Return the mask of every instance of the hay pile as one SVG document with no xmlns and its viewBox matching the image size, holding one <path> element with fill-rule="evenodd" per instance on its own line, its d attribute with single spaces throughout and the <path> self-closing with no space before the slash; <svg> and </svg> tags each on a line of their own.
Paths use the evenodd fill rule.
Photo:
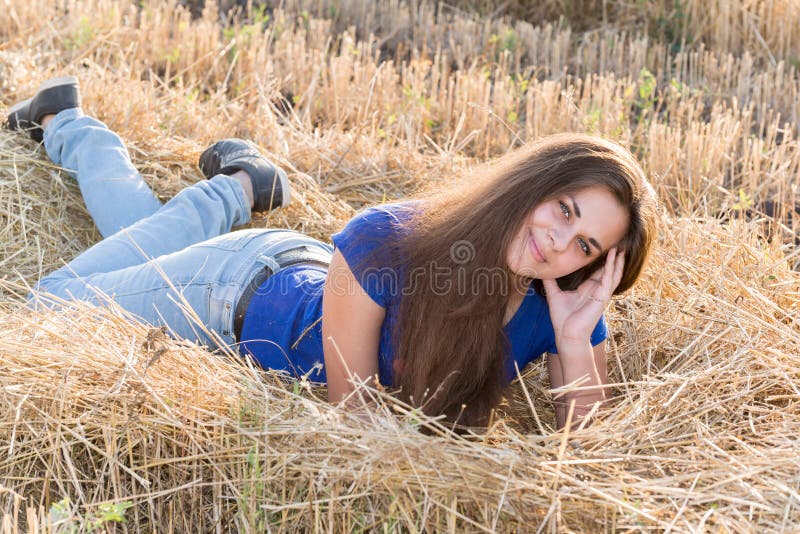
<svg viewBox="0 0 800 534">
<path fill-rule="evenodd" d="M 610 307 L 610 373 L 617 399 L 589 429 L 556 434 L 543 365 L 533 366 L 513 388 L 502 419 L 482 435 L 455 437 L 378 391 L 363 392 L 380 407 L 362 414 L 345 413 L 326 404 L 324 391 L 253 368 L 231 355 L 214 354 L 132 320 L 121 310 L 74 306 L 59 312 L 33 313 L 18 304 L 28 285 L 98 239 L 71 178 L 45 161 L 44 152 L 22 136 L 0 131 L 0 511 L 0 532 L 107 528 L 116 509 L 134 531 L 384 530 L 409 531 L 790 530 L 800 519 L 800 279 L 790 210 L 778 211 L 768 240 L 766 223 L 744 217 L 764 199 L 794 206 L 800 160 L 797 132 L 797 71 L 768 61 L 683 50 L 689 66 L 657 71 L 663 49 L 622 33 L 600 40 L 589 34 L 579 47 L 562 30 L 516 26 L 521 45 L 504 51 L 488 38 L 500 22 L 479 23 L 466 15 L 451 20 L 462 42 L 431 59 L 397 52 L 396 64 L 378 63 L 376 41 L 350 34 L 336 48 L 326 44 L 331 21 L 272 13 L 263 43 L 250 22 L 223 32 L 213 7 L 194 21 L 188 12 L 154 3 L 141 8 L 109 0 L 80 3 L 52 15 L 58 24 L 46 27 L 35 15 L 56 8 L 37 0 L 11 3 L 0 19 L 7 45 L 0 49 L 2 104 L 9 105 L 56 71 L 80 76 L 87 108 L 122 134 L 145 178 L 163 199 L 200 177 L 193 164 L 207 141 L 232 134 L 252 138 L 289 170 L 298 203 L 253 224 L 292 227 L 325 239 L 361 205 L 414 191 L 432 181 L 458 185 L 455 175 L 521 141 L 558 130 L 594 131 L 629 143 L 655 177 L 664 212 L 660 245 L 642 282 Z M 522 89 L 515 63 L 538 59 L 543 67 Z M 437 28 L 424 22 L 405 50 L 436 37 Z M 611 74 L 600 65 L 629 57 L 630 74 Z M 746 92 L 770 77 L 782 91 Z M 530 46 L 544 34 L 553 37 L 545 49 Z M 448 72 L 449 54 L 466 66 Z M 352 23 L 366 28 L 374 13 Z M 610 42 L 619 54 L 603 58 Z M 357 0 L 341 3 L 360 13 Z"/>
</svg>

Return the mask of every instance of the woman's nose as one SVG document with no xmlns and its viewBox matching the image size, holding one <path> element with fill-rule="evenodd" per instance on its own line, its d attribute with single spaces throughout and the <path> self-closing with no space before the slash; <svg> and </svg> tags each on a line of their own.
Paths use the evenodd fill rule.
<svg viewBox="0 0 800 534">
<path fill-rule="evenodd" d="M 565 251 L 572 239 L 572 235 L 574 232 L 571 228 L 566 226 L 564 227 L 555 227 L 551 228 L 549 233 L 551 241 L 552 249 L 557 252 Z"/>
</svg>

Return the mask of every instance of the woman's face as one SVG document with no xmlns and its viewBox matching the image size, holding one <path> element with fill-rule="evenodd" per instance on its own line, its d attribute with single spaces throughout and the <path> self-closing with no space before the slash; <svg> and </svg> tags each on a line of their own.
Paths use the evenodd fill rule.
<svg viewBox="0 0 800 534">
<path fill-rule="evenodd" d="M 521 227 L 511 242 L 507 254 L 508 266 L 513 273 L 524 278 L 555 279 L 574 272 L 593 261 L 618 243 L 626 233 L 630 215 L 607 189 L 599 186 L 581 190 L 574 194 L 566 194 L 540 204 L 525 218 Z"/>
</svg>

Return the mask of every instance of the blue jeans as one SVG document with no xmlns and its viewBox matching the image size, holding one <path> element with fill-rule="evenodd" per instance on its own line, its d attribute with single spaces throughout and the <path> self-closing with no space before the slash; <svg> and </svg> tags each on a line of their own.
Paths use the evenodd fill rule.
<svg viewBox="0 0 800 534">
<path fill-rule="evenodd" d="M 146 323 L 167 326 L 172 335 L 220 348 L 235 343 L 233 333 L 234 313 L 238 300 L 247 284 L 264 267 L 278 271 L 273 255 L 299 245 L 310 245 L 330 252 L 331 247 L 302 234 L 287 230 L 252 229 L 230 232 L 231 227 L 250 222 L 249 203 L 238 180 L 222 175 L 193 184 L 162 205 L 136 171 L 120 138 L 99 121 L 85 115 L 77 108 L 58 113 L 44 132 L 45 149 L 53 162 L 67 169 L 76 179 L 88 210 L 104 239 L 61 268 L 41 279 L 29 297 L 32 307 L 58 305 L 58 299 L 89 301 L 99 305 L 110 298 Z"/>
</svg>

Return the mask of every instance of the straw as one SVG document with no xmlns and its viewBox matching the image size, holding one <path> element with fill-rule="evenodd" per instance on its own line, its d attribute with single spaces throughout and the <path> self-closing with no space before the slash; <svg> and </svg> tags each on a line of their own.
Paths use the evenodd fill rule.
<svg viewBox="0 0 800 534">
<path fill-rule="evenodd" d="M 683 20 L 674 2 L 582 2 L 586 10 L 560 11 L 565 3 L 541 2 L 537 13 L 566 15 L 561 22 L 524 23 L 530 2 L 506 2 L 496 14 L 480 2 L 450 2 L 375 3 L 362 0 L 291 2 L 228 23 L 229 12 L 210 5 L 193 13 L 175 3 L 94 0 L 55 5 L 41 0 L 11 0 L 0 13 L 0 109 L 26 97 L 49 75 L 74 74 L 80 78 L 86 110 L 119 132 L 146 181 L 164 201 L 198 179 L 197 156 L 211 140 L 233 136 L 249 137 L 288 172 L 295 200 L 289 208 L 255 218 L 252 226 L 293 228 L 327 241 L 360 207 L 436 187 L 457 187 L 469 170 L 529 140 L 564 130 L 601 134 L 630 146 L 652 178 L 661 202 L 660 242 L 639 285 L 609 306 L 609 369 L 615 401 L 599 411 L 593 424 L 578 431 L 558 432 L 544 362 L 525 368 L 487 430 L 457 436 L 387 393 L 362 387 L 354 396 L 365 408 L 349 411 L 327 404 L 325 388 L 256 368 L 252 363 L 169 337 L 114 306 L 63 303 L 57 311 L 30 311 L 22 302 L 32 284 L 98 240 L 72 176 L 48 162 L 43 149 L 19 133 L 0 133 L 0 532 L 48 532 L 113 528 L 108 510 L 118 510 L 130 531 L 477 531 L 786 531 L 800 521 L 800 358 L 797 186 L 800 171 L 797 48 L 800 15 L 793 2 L 682 3 Z M 678 46 L 651 26 L 662 16 L 684 41 Z"/>
</svg>

